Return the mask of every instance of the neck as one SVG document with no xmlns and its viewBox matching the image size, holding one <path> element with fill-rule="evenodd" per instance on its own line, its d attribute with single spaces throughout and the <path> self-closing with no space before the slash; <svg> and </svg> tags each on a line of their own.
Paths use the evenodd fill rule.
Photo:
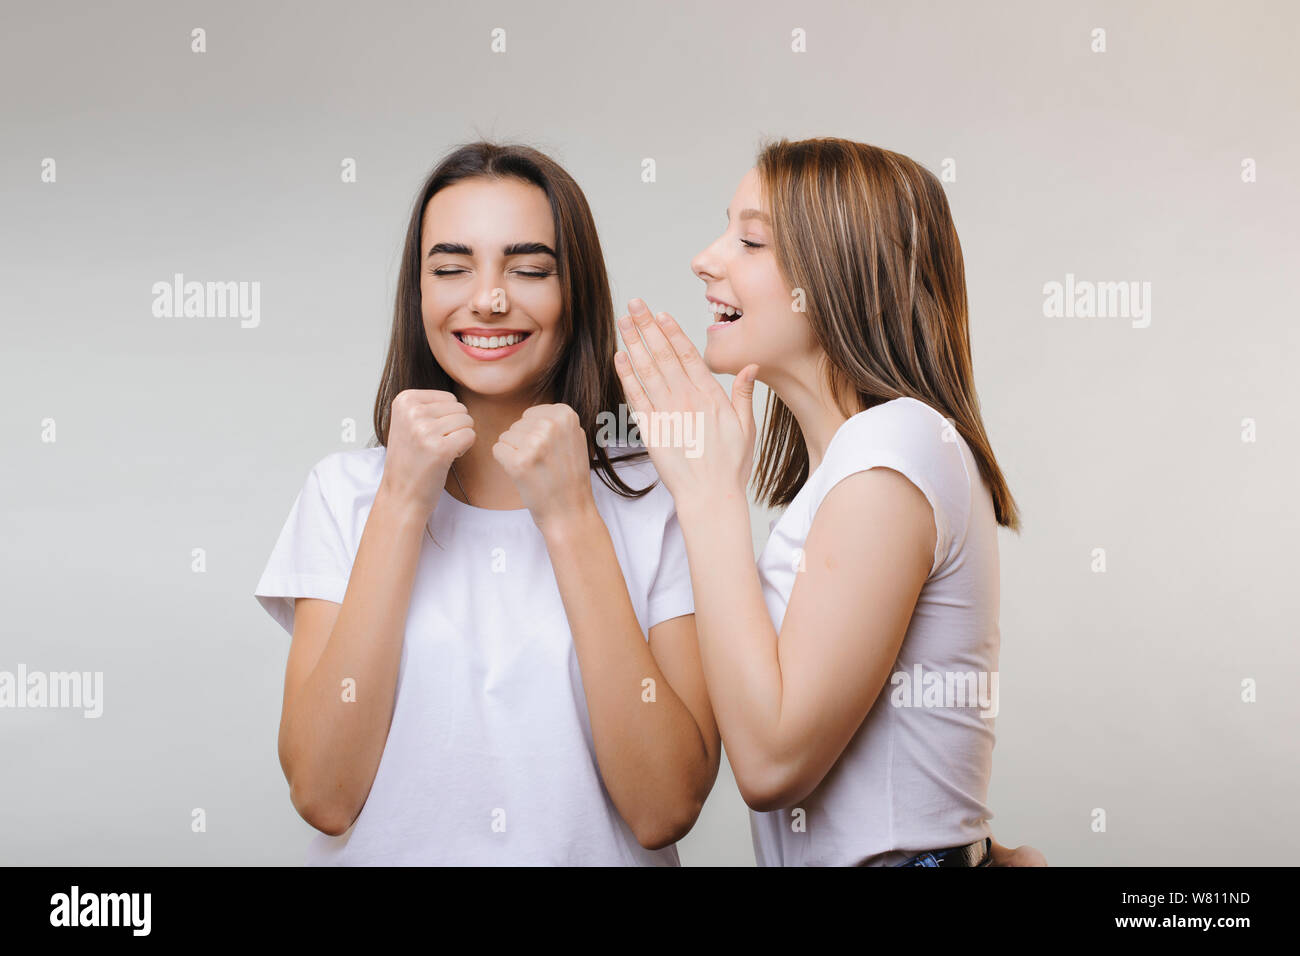
<svg viewBox="0 0 1300 956">
<path fill-rule="evenodd" d="M 772 370 L 769 376 L 765 376 L 764 381 L 792 412 L 802 432 L 809 461 L 809 474 L 818 467 L 833 436 L 848 417 L 837 404 L 824 374 L 813 360 L 798 368 L 787 370 Z M 845 407 L 856 409 L 857 401 L 850 395 L 843 396 Z"/>
<path fill-rule="evenodd" d="M 463 391 L 458 397 L 474 420 L 475 442 L 467 452 L 455 461 L 455 473 L 449 469 L 445 488 L 452 496 L 475 507 L 493 510 L 516 510 L 524 507 L 514 483 L 492 454 L 492 449 L 501 434 L 508 430 L 534 402 L 515 396 L 486 396 Z"/>
</svg>

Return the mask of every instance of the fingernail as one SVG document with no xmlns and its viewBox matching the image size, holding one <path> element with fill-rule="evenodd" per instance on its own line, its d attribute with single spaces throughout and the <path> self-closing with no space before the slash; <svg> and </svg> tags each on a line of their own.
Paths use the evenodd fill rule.
<svg viewBox="0 0 1300 956">
<path fill-rule="evenodd" d="M 624 330 L 630 329 L 632 324 L 630 319 L 627 315 L 619 317 L 618 322 L 619 327 Z"/>
<path fill-rule="evenodd" d="M 645 303 L 639 298 L 635 298 L 629 301 L 629 310 L 634 313 L 639 313 L 647 311 Z"/>
</svg>

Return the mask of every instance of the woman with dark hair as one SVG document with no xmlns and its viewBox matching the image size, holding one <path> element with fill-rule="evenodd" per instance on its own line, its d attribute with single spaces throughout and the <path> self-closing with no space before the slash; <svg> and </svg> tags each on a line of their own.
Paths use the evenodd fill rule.
<svg viewBox="0 0 1300 956">
<path fill-rule="evenodd" d="M 827 138 L 769 144 L 734 194 L 725 232 L 692 261 L 714 318 L 703 357 L 667 312 L 654 315 L 637 299 L 620 322 L 628 348 L 615 362 L 636 415 L 696 415 L 697 454 L 670 443 L 651 443 L 650 456 L 674 497 L 688 552 L 705 677 L 731 767 L 748 806 L 760 865 L 970 865 L 1043 863 L 1032 847 L 1010 852 L 992 843 L 986 799 L 992 763 L 999 628 L 998 526 L 1018 529 L 1019 514 L 983 427 L 972 372 L 962 254 L 943 188 L 934 176 L 906 156 L 860 143 Z M 751 393 L 757 377 L 772 389 L 755 477 L 761 499 L 783 511 L 755 567 L 746 489 L 754 469 L 756 432 Z M 710 372 L 736 375 L 729 397 Z"/>
<path fill-rule="evenodd" d="M 412 209 L 402 259 L 391 340 L 374 410 L 375 447 L 329 455 L 316 465 L 296 501 L 254 594 L 291 636 L 278 749 L 295 808 L 320 833 L 308 859 L 315 864 L 677 864 L 675 842 L 691 828 L 715 779 L 720 750 L 697 649 L 688 566 L 673 506 L 643 449 L 600 439 L 621 398 L 609 358 L 616 346 L 609 285 L 593 218 L 577 183 L 549 157 L 526 147 L 476 143 L 456 149 L 427 178 Z"/>
</svg>

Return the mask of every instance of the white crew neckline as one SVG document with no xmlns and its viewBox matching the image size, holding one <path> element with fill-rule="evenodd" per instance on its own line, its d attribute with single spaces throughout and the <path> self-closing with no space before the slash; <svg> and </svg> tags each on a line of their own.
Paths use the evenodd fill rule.
<svg viewBox="0 0 1300 956">
<path fill-rule="evenodd" d="M 836 441 L 845 431 L 847 425 L 855 419 L 868 414 L 895 402 L 904 401 L 910 401 L 915 402 L 933 410 L 929 405 L 907 396 L 899 396 L 853 414 L 844 420 L 837 428 L 829 441 L 817 467 L 810 471 L 800 491 L 809 486 L 814 476 L 818 474 L 826 465 Z"/>
<path fill-rule="evenodd" d="M 473 522 L 492 524 L 517 524 L 525 520 L 532 522 L 531 512 L 528 508 L 512 509 L 489 509 L 467 504 L 456 498 L 444 487 L 435 508 L 433 518 L 441 511 L 444 515 L 455 515 Z"/>
</svg>

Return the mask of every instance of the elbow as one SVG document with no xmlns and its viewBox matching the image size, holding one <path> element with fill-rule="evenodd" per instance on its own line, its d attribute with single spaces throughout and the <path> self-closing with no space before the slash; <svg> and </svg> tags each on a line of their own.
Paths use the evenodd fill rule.
<svg viewBox="0 0 1300 956">
<path fill-rule="evenodd" d="M 281 732 L 278 749 L 281 767 L 289 786 L 291 803 L 301 818 L 315 829 L 329 836 L 339 836 L 349 829 L 359 813 L 359 807 L 351 807 L 343 797 L 341 784 L 332 795 L 325 788 L 310 780 L 304 758 L 295 754 L 287 734 Z"/>
<path fill-rule="evenodd" d="M 303 819 L 316 830 L 331 837 L 342 836 L 349 828 L 352 822 L 344 822 L 344 817 L 340 815 L 321 814 L 311 817 L 304 814 Z"/>
<path fill-rule="evenodd" d="M 703 799 L 691 798 L 675 808 L 646 816 L 630 828 L 638 842 L 644 849 L 653 851 L 663 849 L 671 846 L 686 836 L 693 827 L 703 807 Z"/>
<path fill-rule="evenodd" d="M 770 764 L 753 768 L 732 767 L 738 788 L 744 801 L 749 808 L 757 812 L 769 812 L 794 806 L 815 789 L 817 782 L 809 782 L 798 772 L 798 768 Z"/>
<path fill-rule="evenodd" d="M 648 806 L 639 815 L 623 816 L 641 847 L 653 851 L 670 847 L 685 837 L 694 826 L 712 789 L 718 771 L 718 752 L 715 748 L 710 759 L 695 771 L 684 775 L 689 781 L 660 800 L 651 799 Z"/>
<path fill-rule="evenodd" d="M 310 794 L 303 794 L 300 789 L 291 786 L 291 800 L 300 817 L 313 828 L 329 836 L 339 836 L 346 832 L 355 820 L 356 814 L 337 800 L 326 800 Z"/>
<path fill-rule="evenodd" d="M 339 787 L 334 794 L 327 794 L 323 787 L 307 784 L 302 774 L 291 775 L 286 768 L 286 776 L 289 781 L 291 802 L 300 817 L 313 828 L 329 836 L 339 836 L 349 829 L 359 813 L 359 808 L 353 807 L 344 799 Z"/>
<path fill-rule="evenodd" d="M 782 809 L 787 805 L 782 789 L 761 785 L 751 782 L 742 785 L 738 779 L 738 786 L 745 804 L 752 810 L 756 812 L 769 812 Z"/>
</svg>

